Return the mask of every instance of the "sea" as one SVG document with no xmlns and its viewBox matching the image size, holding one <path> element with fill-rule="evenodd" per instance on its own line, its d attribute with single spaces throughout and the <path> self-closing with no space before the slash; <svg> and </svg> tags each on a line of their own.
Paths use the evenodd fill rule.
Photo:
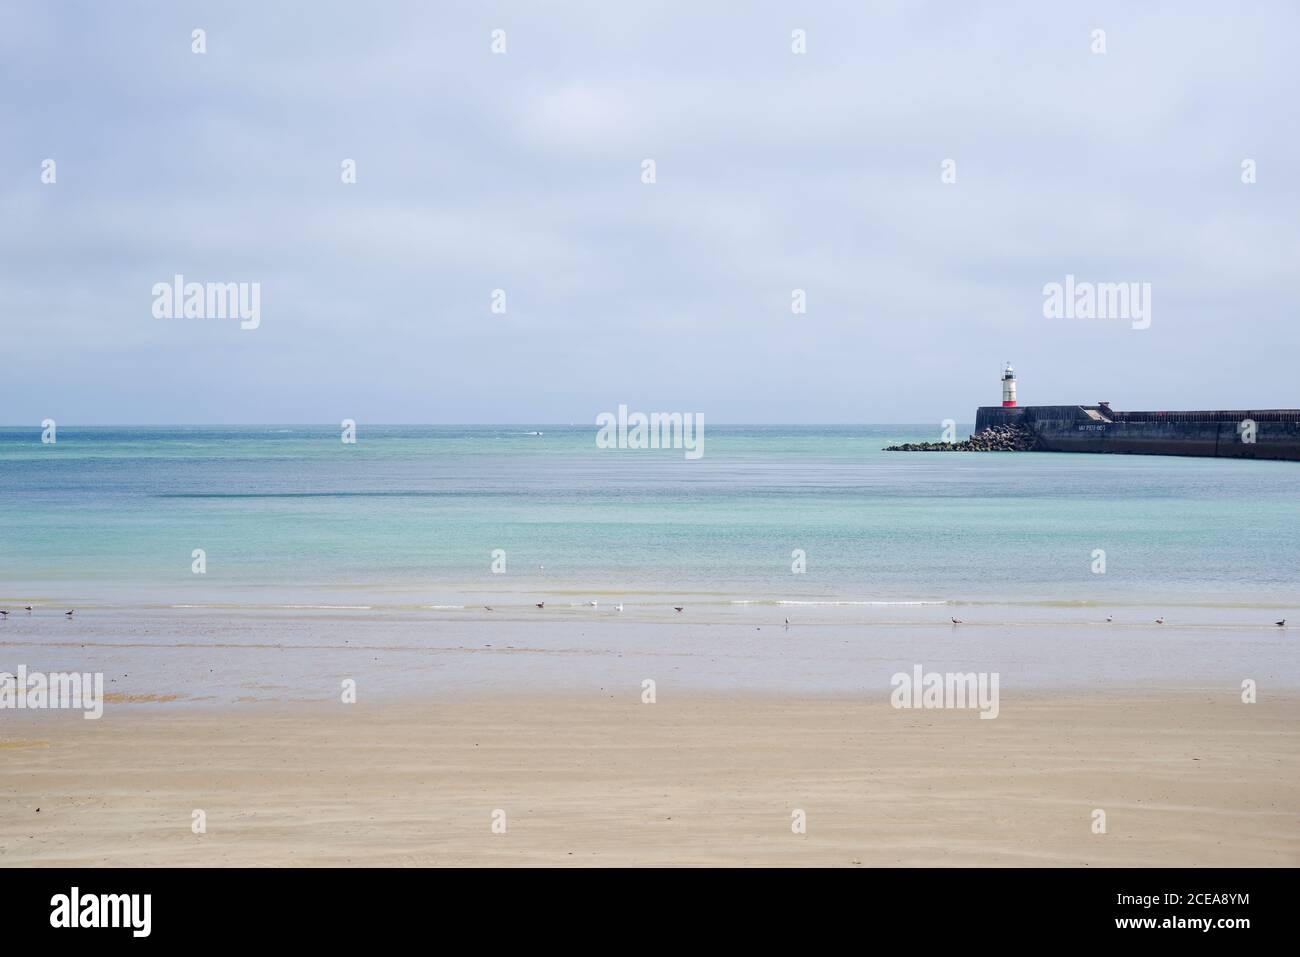
<svg viewBox="0 0 1300 957">
<path fill-rule="evenodd" d="M 705 685 L 838 687 L 845 679 L 842 647 L 868 647 L 908 668 L 922 652 L 907 642 L 918 636 L 981 635 L 986 655 L 1007 666 L 1029 663 L 1038 684 L 1119 680 L 1218 681 L 1220 666 L 1241 671 L 1260 654 L 1276 679 L 1299 684 L 1282 618 L 1300 631 L 1300 466 L 1286 462 L 1053 453 L 888 452 L 887 444 L 937 439 L 935 426 L 706 426 L 701 458 L 677 449 L 600 449 L 594 425 L 387 426 L 359 423 L 352 443 L 334 426 L 59 427 L 52 444 L 33 426 L 0 428 L 0 607 L 10 611 L 0 647 L 53 650 L 82 644 L 142 647 L 316 647 L 318 664 L 333 647 L 484 649 L 535 647 L 545 660 L 501 666 L 518 680 L 574 674 L 562 653 L 612 640 L 611 654 L 634 658 L 678 649 L 704 658 L 727 647 L 720 635 L 806 637 L 826 646 L 715 667 Z M 460 686 L 496 680 L 499 671 L 467 659 L 461 667 L 439 665 L 442 678 Z M 156 652 L 136 663 L 168 687 Z"/>
</svg>

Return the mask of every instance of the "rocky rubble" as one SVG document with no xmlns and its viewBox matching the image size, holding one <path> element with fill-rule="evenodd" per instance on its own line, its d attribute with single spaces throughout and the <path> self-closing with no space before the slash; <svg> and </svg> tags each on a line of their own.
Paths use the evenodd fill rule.
<svg viewBox="0 0 1300 957">
<path fill-rule="evenodd" d="M 886 447 L 885 451 L 1035 451 L 1038 447 L 1038 438 L 1032 430 L 1017 425 L 993 426 L 972 435 L 967 440 L 951 443 L 939 442 L 906 443 L 901 445 Z"/>
</svg>

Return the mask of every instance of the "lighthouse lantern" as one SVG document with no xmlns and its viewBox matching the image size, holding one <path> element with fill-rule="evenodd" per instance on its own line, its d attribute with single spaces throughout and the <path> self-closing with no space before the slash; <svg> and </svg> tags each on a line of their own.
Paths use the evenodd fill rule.
<svg viewBox="0 0 1300 957">
<path fill-rule="evenodd" d="M 1002 407 L 1014 407 L 1017 405 L 1016 396 L 1016 379 L 1014 371 L 1010 363 L 1006 362 L 1002 375 Z"/>
</svg>

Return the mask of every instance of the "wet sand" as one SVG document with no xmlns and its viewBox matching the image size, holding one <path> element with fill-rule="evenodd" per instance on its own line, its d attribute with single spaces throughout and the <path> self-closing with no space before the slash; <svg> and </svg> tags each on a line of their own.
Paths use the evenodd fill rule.
<svg viewBox="0 0 1300 957">
<path fill-rule="evenodd" d="M 341 680 L 354 679 L 366 700 L 461 694 L 597 694 L 602 689 L 636 689 L 647 676 L 676 693 L 827 695 L 866 700 L 889 692 L 891 675 L 918 665 L 942 672 L 999 672 L 1004 691 L 1206 687 L 1230 691 L 1248 677 L 1271 689 L 1300 690 L 1300 663 L 1292 630 L 1271 624 L 1284 616 L 1300 622 L 1300 609 L 1016 606 L 804 606 L 687 604 L 679 615 L 670 604 L 579 607 L 547 602 L 545 610 L 516 602 L 460 609 L 289 610 L 264 608 L 194 609 L 81 607 L 72 621 L 47 607 L 0 622 L 0 670 L 104 672 L 106 691 L 124 696 L 175 696 L 198 707 L 257 703 L 292 705 L 337 700 Z"/>
<path fill-rule="evenodd" d="M 0 724 L 0 865 L 830 865 L 1294 866 L 1300 863 L 1300 694 L 1261 692 L 1259 704 L 1246 705 L 1232 689 L 1013 693 L 1003 688 L 1000 717 L 983 721 L 971 710 L 893 710 L 884 696 L 664 693 L 656 704 L 642 704 L 636 690 L 582 694 L 463 694 L 439 700 L 399 698 L 347 705 L 306 702 L 207 707 L 117 701 L 98 722 L 65 712 L 7 712 Z M 1093 809 L 1106 811 L 1107 834 L 1092 834 Z M 194 810 L 206 811 L 206 834 L 191 832 Z M 790 830 L 795 810 L 806 812 L 806 834 Z M 496 809 L 505 811 L 505 834 L 491 829 Z"/>
</svg>

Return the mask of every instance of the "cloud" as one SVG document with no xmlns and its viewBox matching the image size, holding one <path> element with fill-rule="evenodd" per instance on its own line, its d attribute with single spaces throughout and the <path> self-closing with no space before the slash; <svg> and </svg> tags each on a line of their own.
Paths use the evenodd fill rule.
<svg viewBox="0 0 1300 957">
<path fill-rule="evenodd" d="M 1024 2 L 985 9 L 919 2 L 870 7 L 757 3 L 735 11 L 685 2 L 634 8 L 592 3 L 344 6 L 240 3 L 154 11 L 17 1 L 0 11 L 0 129 L 0 293 L 5 341 L 25 359 L 6 379 L 6 418 L 37 422 L 55 398 L 69 421 L 334 421 L 341 406 L 393 421 L 581 420 L 626 398 L 648 408 L 693 408 L 718 421 L 925 421 L 966 417 L 996 393 L 996 364 L 1015 359 L 1029 401 L 1091 401 L 1102 388 L 1118 406 L 1288 405 L 1295 345 L 1299 137 L 1290 118 L 1300 86 L 1293 50 L 1300 14 L 1285 2 L 1258 4 L 1247 17 L 1215 4 L 1095 5 L 1081 11 Z M 151 319 L 149 287 L 179 272 L 196 279 L 263 282 L 263 326 L 255 332 Z M 1147 332 L 1042 319 L 1041 287 L 1069 272 L 1099 280 L 1152 281 L 1156 314 Z M 209 53 L 189 52 L 193 26 L 208 29 Z M 38 182 L 43 158 L 58 160 L 58 185 Z M 507 30 L 509 54 L 491 55 L 490 30 Z M 808 54 L 790 53 L 790 30 L 807 30 Z M 807 290 L 809 313 L 790 313 L 791 289 Z M 487 311 L 494 288 L 507 290 L 507 315 Z M 1260 181 L 1241 184 L 1240 162 L 1256 159 Z M 1108 53 L 1090 53 L 1090 33 L 1105 28 Z M 339 182 L 344 158 L 357 161 L 358 183 Z M 657 162 L 655 186 L 639 181 L 645 157 Z M 957 183 L 940 183 L 943 160 L 956 161 Z"/>
</svg>

